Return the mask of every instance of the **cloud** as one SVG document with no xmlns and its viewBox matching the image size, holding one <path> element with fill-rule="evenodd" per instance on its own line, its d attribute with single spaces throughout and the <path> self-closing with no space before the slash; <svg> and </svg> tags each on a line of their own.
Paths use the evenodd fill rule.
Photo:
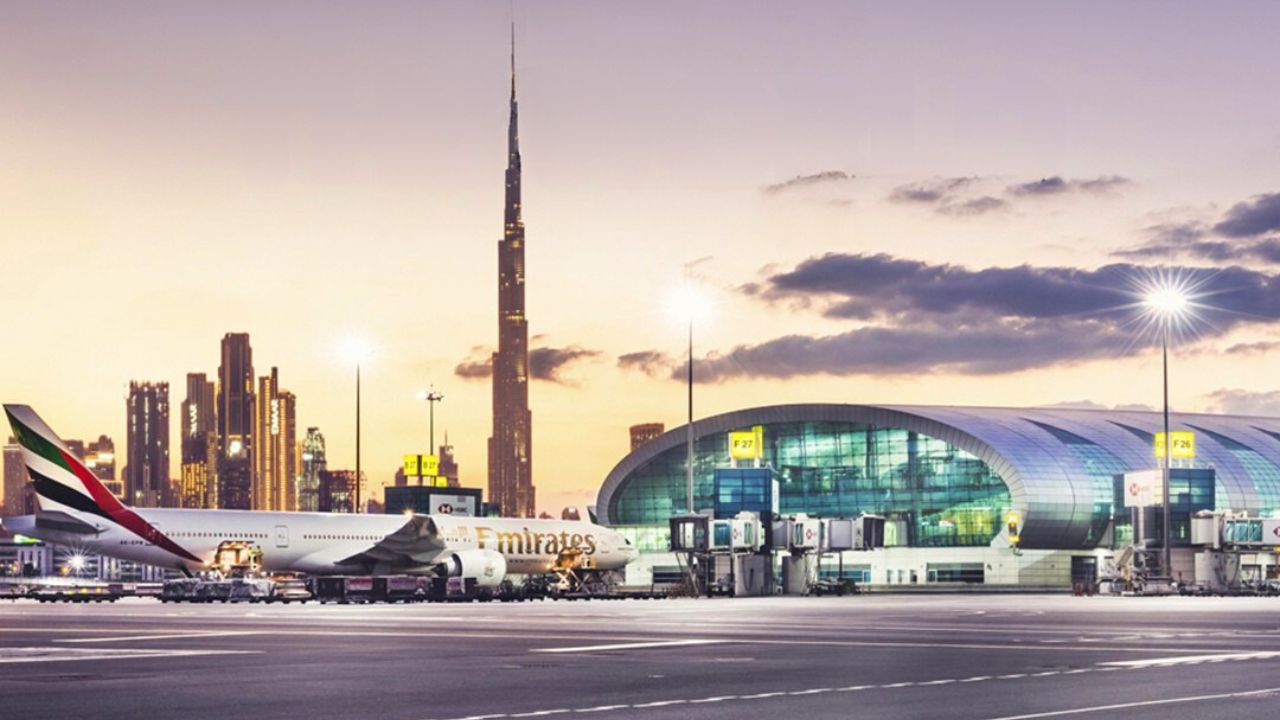
<svg viewBox="0 0 1280 720">
<path fill-rule="evenodd" d="M 1274 231 L 1280 231 L 1280 193 L 1259 194 L 1246 201 L 1236 203 L 1213 228 L 1218 235 L 1233 238 L 1256 237 Z"/>
<path fill-rule="evenodd" d="M 1097 194 L 1108 194 L 1120 188 L 1132 184 L 1132 180 L 1116 175 L 1111 175 L 1088 179 L 1065 179 L 1060 176 L 1053 176 L 1034 181 L 1012 185 L 1006 188 L 1007 193 L 1014 196 L 1049 196 L 1075 192 L 1085 192 Z"/>
<path fill-rule="evenodd" d="M 574 345 L 562 348 L 548 347 L 532 348 L 529 353 L 529 374 L 532 379 L 567 385 L 575 384 L 562 373 L 570 365 L 600 356 L 601 352 Z M 493 368 L 493 350 L 480 346 L 472 349 L 470 356 L 455 367 L 454 374 L 463 379 L 484 379 L 492 376 Z"/>
<path fill-rule="evenodd" d="M 953 327 L 938 323 L 905 327 L 867 327 L 829 336 L 788 335 L 755 345 L 741 345 L 722 355 L 714 355 L 695 361 L 695 378 L 705 382 L 718 382 L 738 378 L 790 378 L 803 376 L 898 375 L 932 372 L 952 372 L 981 375 L 1012 372 L 1069 361 L 1123 356 L 1132 352 L 1133 335 L 1112 324 L 1099 321 L 1085 322 L 1051 319 L 1020 322 L 999 322 Z M 683 366 L 672 372 L 673 379 L 683 377 Z M 1072 343 L 1063 343 L 1063 337 L 1072 337 Z"/>
<path fill-rule="evenodd" d="M 658 351 L 639 351 L 619 356 L 617 362 L 618 367 L 624 370 L 633 370 L 642 372 L 652 377 L 658 377 L 670 373 L 676 365 L 676 361 L 666 354 Z"/>
<path fill-rule="evenodd" d="M 473 346 L 467 358 L 455 366 L 454 373 L 457 377 L 468 380 L 489 378 L 492 373 L 492 349 L 484 346 Z"/>
<path fill-rule="evenodd" d="M 1280 391 L 1272 391 L 1258 392 L 1239 389 L 1227 389 L 1223 388 L 1213 392 L 1207 396 L 1211 402 L 1209 410 L 1217 412 L 1232 414 L 1276 417 L 1280 417 Z"/>
<path fill-rule="evenodd" d="M 979 179 L 972 177 L 957 177 L 955 178 L 936 178 L 900 186 L 895 188 L 890 192 L 889 200 L 894 202 L 908 203 L 934 204 L 954 199 L 955 195 Z"/>
<path fill-rule="evenodd" d="M 793 334 L 707 356 L 695 363 L 695 374 L 710 382 L 743 377 L 786 378 L 813 375 L 891 375 L 939 372 L 978 374 L 1003 373 L 1131 355 L 1159 341 L 1140 324 L 1135 287 L 1152 273 L 1140 265 L 1117 263 L 1093 269 L 1021 266 L 977 269 L 876 255 L 830 253 L 803 261 L 791 269 L 773 269 L 757 282 L 739 288 L 744 295 L 854 324 L 848 331 L 824 336 Z M 1202 337 L 1220 337 L 1243 323 L 1280 321 L 1280 276 L 1235 266 L 1216 270 L 1182 267 L 1170 271 L 1191 280 L 1214 307 L 1201 310 L 1202 321 L 1195 331 Z M 669 374 L 679 378 L 685 368 L 679 365 Z"/>
<path fill-rule="evenodd" d="M 945 203 L 939 206 L 937 211 L 942 214 L 957 217 L 966 217 L 979 215 L 994 211 L 1007 209 L 1009 205 L 1008 201 L 992 196 L 983 196 L 956 203 Z"/>
<path fill-rule="evenodd" d="M 839 170 L 831 170 L 809 175 L 799 175 L 782 182 L 766 186 L 763 190 L 764 194 L 775 195 L 780 194 L 793 189 L 818 185 L 852 180 L 854 176 Z"/>
<path fill-rule="evenodd" d="M 565 384 L 574 384 L 561 374 L 569 366 L 584 360 L 595 358 L 601 355 L 600 351 L 588 349 L 575 345 L 563 348 L 543 347 L 532 349 L 529 354 L 529 364 L 530 374 L 533 379 Z"/>
<path fill-rule="evenodd" d="M 1238 343 L 1226 348 L 1225 353 L 1231 355 L 1259 355 L 1268 353 L 1280 348 L 1280 341 L 1259 341 L 1247 343 Z"/>
<path fill-rule="evenodd" d="M 1122 322 L 1133 318 L 1136 284 L 1151 274 L 1149 269 L 1128 263 L 1116 263 L 1093 269 L 1030 266 L 996 267 L 974 270 L 960 266 L 901 259 L 884 254 L 873 255 L 832 253 L 803 261 L 793 269 L 774 272 L 757 285 L 757 296 L 769 300 L 801 299 L 818 305 L 825 317 L 868 320 L 912 314 L 957 319 L 978 319 L 984 314 L 996 318 L 1048 319 L 1073 316 L 1099 318 Z M 1207 315 L 1213 315 L 1215 329 L 1222 331 L 1243 321 L 1243 315 L 1260 320 L 1280 320 L 1280 276 L 1235 266 L 1213 270 L 1184 267 L 1169 270 L 1202 285 L 1201 292 L 1213 295 Z"/>
<path fill-rule="evenodd" d="M 1280 198 L 1280 194 L 1256 196 L 1253 200 L 1238 204 L 1226 213 L 1223 219 L 1211 227 L 1199 221 L 1159 224 L 1145 229 L 1149 239 L 1140 245 L 1116 251 L 1112 255 L 1133 259 L 1156 259 L 1185 258 L 1206 260 L 1218 263 L 1259 261 L 1265 263 L 1280 264 L 1280 236 L 1260 238 L 1256 235 L 1280 227 L 1280 201 L 1270 201 L 1265 198 Z M 1268 212 L 1275 213 L 1275 218 L 1269 218 Z M 1273 202 L 1277 207 L 1271 208 Z"/>
</svg>

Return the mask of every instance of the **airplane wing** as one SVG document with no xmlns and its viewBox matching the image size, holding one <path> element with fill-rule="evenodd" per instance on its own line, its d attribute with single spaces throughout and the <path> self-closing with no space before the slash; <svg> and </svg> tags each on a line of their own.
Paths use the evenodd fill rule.
<svg viewBox="0 0 1280 720">
<path fill-rule="evenodd" d="M 397 531 L 379 541 L 368 549 L 339 561 L 340 565 L 357 565 L 372 568 L 375 573 L 390 570 L 405 572 L 429 570 L 444 559 L 446 547 L 430 517 L 425 515 L 414 515 Z"/>
</svg>

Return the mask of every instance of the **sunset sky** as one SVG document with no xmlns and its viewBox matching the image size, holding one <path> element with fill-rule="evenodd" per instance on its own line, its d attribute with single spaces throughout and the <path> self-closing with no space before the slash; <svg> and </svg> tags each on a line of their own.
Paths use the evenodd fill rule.
<svg viewBox="0 0 1280 720">
<path fill-rule="evenodd" d="M 627 426 L 645 421 L 683 424 L 685 386 L 678 378 L 686 331 L 665 312 L 669 293 L 687 281 L 707 289 L 714 311 L 696 333 L 698 415 L 789 402 L 1023 405 L 1156 405 L 1160 402 L 1159 346 L 1131 303 L 1140 279 L 1166 265 L 1204 292 L 1202 317 L 1173 347 L 1171 400 L 1176 409 L 1280 414 L 1280 382 L 1269 354 L 1280 348 L 1280 59 L 1275 43 L 1280 4 L 1268 2 L 925 3 L 553 2 L 515 2 L 530 330 L 534 349 L 533 470 L 542 511 L 592 503 L 601 480 L 628 449 Z M 507 3 L 26 2 L 0 4 L 0 303 L 0 400 L 30 404 L 65 438 L 125 437 L 125 392 L 130 379 L 171 383 L 174 473 L 179 451 L 176 421 L 186 372 L 216 372 L 224 332 L 250 332 L 257 374 L 279 367 L 281 386 L 298 394 L 299 429 L 318 425 L 328 438 L 330 468 L 354 465 L 354 372 L 337 353 L 346 338 L 364 337 L 376 351 L 364 370 L 364 466 L 374 486 L 390 480 L 403 453 L 427 451 L 427 408 L 414 395 L 431 384 L 446 395 L 435 422 L 456 446 L 464 486 L 484 486 L 491 403 L 489 380 L 465 371 L 497 343 L 496 243 L 501 236 L 511 5 Z"/>
</svg>

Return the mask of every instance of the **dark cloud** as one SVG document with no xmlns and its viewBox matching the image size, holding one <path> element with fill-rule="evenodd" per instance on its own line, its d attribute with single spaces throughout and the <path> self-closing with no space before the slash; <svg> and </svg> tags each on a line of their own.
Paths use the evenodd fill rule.
<svg viewBox="0 0 1280 720">
<path fill-rule="evenodd" d="M 890 192 L 889 199 L 894 202 L 907 203 L 935 204 L 953 200 L 956 194 L 975 182 L 978 178 L 968 177 L 959 177 L 955 178 L 937 178 L 904 185 L 895 188 Z"/>
<path fill-rule="evenodd" d="M 1275 231 L 1280 231 L 1280 193 L 1260 194 L 1233 206 L 1213 228 L 1216 233 L 1225 237 L 1237 238 L 1256 237 Z"/>
<path fill-rule="evenodd" d="M 1053 176 L 1034 181 L 1011 185 L 1005 191 L 1014 196 L 1047 196 L 1079 191 L 1100 194 L 1109 193 L 1132 183 L 1129 179 L 1114 174 L 1091 179 L 1065 179 L 1060 176 Z"/>
<path fill-rule="evenodd" d="M 530 375 L 533 379 L 565 384 L 572 384 L 562 374 L 566 367 L 575 363 L 600 356 L 602 352 L 584 348 L 576 345 L 563 348 L 541 347 L 530 350 L 529 357 L 529 365 Z"/>
<path fill-rule="evenodd" d="M 619 368 L 626 370 L 634 370 L 642 372 L 652 377 L 658 377 L 669 373 L 676 364 L 672 358 L 664 353 L 656 351 L 639 351 L 619 356 L 617 362 Z"/>
<path fill-rule="evenodd" d="M 1133 259 L 1156 259 L 1185 258 L 1206 260 L 1217 263 L 1260 261 L 1267 263 L 1280 263 L 1280 238 L 1274 237 L 1259 239 L 1246 236 L 1238 237 L 1216 238 L 1212 234 L 1221 223 L 1212 230 L 1202 222 L 1184 222 L 1158 225 L 1147 228 L 1149 240 L 1137 246 L 1116 251 L 1112 255 Z"/>
<path fill-rule="evenodd" d="M 811 310 L 829 318 L 854 321 L 858 327 L 830 336 L 790 335 L 712 355 L 695 363 L 695 372 L 706 381 L 717 381 L 737 377 L 792 377 L 806 375 L 898 374 L 937 371 L 977 374 L 1012 372 L 1067 363 L 1126 356 L 1156 343 L 1156 337 L 1143 332 L 1137 317 L 1137 284 L 1152 273 L 1144 267 L 1120 262 L 1094 269 L 1020 266 L 979 269 L 902 259 L 886 255 L 829 254 L 807 260 L 791 269 L 776 270 L 742 291 L 749 296 Z M 1280 276 L 1239 267 L 1216 269 L 1170 268 L 1175 275 L 1189 279 L 1214 307 L 1200 311 L 1204 321 L 1196 328 L 1200 337 L 1219 337 L 1245 322 L 1280 321 Z M 683 370 L 677 367 L 671 375 L 679 378 Z"/>
<path fill-rule="evenodd" d="M 457 365 L 454 370 L 454 374 L 459 377 L 465 379 L 483 379 L 492 376 L 492 356 L 488 355 L 481 359 L 471 359 L 465 360 Z"/>
<path fill-rule="evenodd" d="M 864 374 L 887 375 L 916 374 L 927 372 L 955 372 L 969 374 L 1007 373 L 1069 361 L 1122 356 L 1132 352 L 1133 334 L 1114 324 L 1100 321 L 1072 321 L 1059 318 L 1027 321 L 1000 320 L 982 324 L 946 325 L 940 323 L 914 324 L 908 327 L 866 327 L 835 335 L 819 337 L 791 335 L 754 345 L 741 345 L 724 354 L 697 360 L 694 367 L 695 378 L 705 382 L 717 382 L 737 378 L 786 378 L 817 375 L 843 376 Z M 679 380 L 684 373 L 683 366 L 671 374 Z"/>
<path fill-rule="evenodd" d="M 1041 319 L 1075 316 L 1127 319 L 1133 316 L 1134 290 L 1140 280 L 1152 275 L 1148 268 L 1121 262 L 1093 269 L 1021 266 L 973 270 L 960 266 L 899 259 L 887 255 L 829 254 L 804 261 L 792 269 L 766 276 L 758 296 L 773 300 L 798 296 L 821 302 L 827 317 L 865 319 L 910 313 L 952 318 L 983 316 Z M 1176 268 L 1170 269 L 1202 285 L 1201 292 L 1212 295 L 1214 324 L 1221 328 L 1240 322 L 1243 316 L 1269 320 L 1280 319 L 1280 276 L 1238 267 L 1216 269 Z"/>
<path fill-rule="evenodd" d="M 762 191 L 767 194 L 776 195 L 792 189 L 817 185 L 851 180 L 854 176 L 839 170 L 832 170 L 809 175 L 800 175 L 779 183 L 766 186 Z"/>
<path fill-rule="evenodd" d="M 1240 389 L 1227 389 L 1223 388 L 1213 392 L 1207 395 L 1211 402 L 1210 410 L 1223 413 L 1232 414 L 1257 416 L 1280 417 L 1280 391 L 1271 391 L 1259 392 Z"/>
<path fill-rule="evenodd" d="M 563 348 L 541 347 L 531 349 L 529 353 L 529 372 L 532 379 L 563 384 L 574 384 L 561 374 L 568 366 L 580 361 L 601 356 L 601 351 L 591 350 L 576 345 Z M 462 379 L 482 379 L 491 377 L 493 369 L 493 356 L 491 350 L 481 347 L 473 348 L 471 355 L 455 367 L 454 374 Z"/>
<path fill-rule="evenodd" d="M 944 203 L 937 208 L 939 213 L 956 217 L 966 217 L 979 215 L 994 211 L 1007 209 L 1009 205 L 1007 201 L 991 196 L 982 196 L 961 202 L 953 203 Z"/>
</svg>

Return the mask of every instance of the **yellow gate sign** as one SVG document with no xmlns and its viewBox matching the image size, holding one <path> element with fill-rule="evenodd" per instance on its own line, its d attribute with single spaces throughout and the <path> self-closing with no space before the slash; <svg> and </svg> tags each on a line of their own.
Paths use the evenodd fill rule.
<svg viewBox="0 0 1280 720">
<path fill-rule="evenodd" d="M 403 472 L 406 477 L 433 477 L 438 475 L 439 467 L 439 459 L 437 455 L 413 455 L 405 454 L 403 458 Z"/>
<path fill-rule="evenodd" d="M 751 430 L 743 431 L 733 431 L 729 433 L 729 446 L 731 459 L 757 459 L 763 456 L 763 426 L 755 426 Z"/>
<path fill-rule="evenodd" d="M 1190 431 L 1172 431 L 1170 435 L 1172 439 L 1172 443 L 1169 449 L 1170 456 L 1174 459 L 1194 459 L 1196 454 L 1194 433 Z M 1166 453 L 1165 440 L 1165 433 L 1155 433 L 1154 454 L 1155 458 L 1164 458 Z"/>
</svg>

